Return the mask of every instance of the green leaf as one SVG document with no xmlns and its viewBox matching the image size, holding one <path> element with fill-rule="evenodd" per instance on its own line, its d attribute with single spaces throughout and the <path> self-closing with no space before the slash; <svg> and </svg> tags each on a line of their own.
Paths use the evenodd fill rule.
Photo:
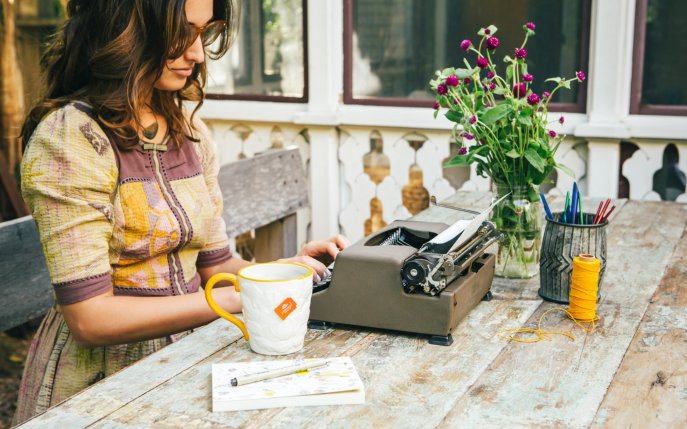
<svg viewBox="0 0 687 429">
<path fill-rule="evenodd" d="M 571 89 L 570 82 L 570 80 L 561 80 L 560 84 L 567 89 Z"/>
<path fill-rule="evenodd" d="M 505 154 L 509 157 L 515 159 L 520 158 L 520 155 L 515 148 L 513 148 Z"/>
<path fill-rule="evenodd" d="M 558 77 L 555 77 L 547 79 L 544 81 L 547 82 L 551 81 L 557 83 L 561 82 L 562 80 L 562 78 Z"/>
<path fill-rule="evenodd" d="M 556 168 L 562 171 L 568 175 L 573 178 L 575 178 L 575 173 L 568 167 L 563 164 L 559 163 L 557 163 L 556 166 Z"/>
<path fill-rule="evenodd" d="M 520 63 L 521 75 L 527 74 L 528 73 L 528 69 L 527 64 L 524 60 L 521 60 Z"/>
<path fill-rule="evenodd" d="M 496 26 L 492 25 L 491 24 L 488 28 L 490 31 L 490 36 L 493 36 L 498 30 Z"/>
<path fill-rule="evenodd" d="M 506 92 L 505 91 L 502 87 L 497 87 L 491 92 L 494 94 L 498 95 L 502 95 Z"/>
<path fill-rule="evenodd" d="M 521 111 L 517 118 L 518 123 L 528 126 L 532 126 L 532 120 L 530 115 L 523 111 Z"/>
<path fill-rule="evenodd" d="M 510 56 L 506 55 L 505 57 L 504 55 L 503 62 L 509 63 L 512 63 L 513 59 Z"/>
<path fill-rule="evenodd" d="M 456 73 L 454 68 L 446 68 L 441 72 L 441 76 L 443 77 L 447 77 Z"/>
<path fill-rule="evenodd" d="M 448 110 L 445 115 L 448 120 L 455 122 L 459 122 L 462 120 L 463 116 L 460 112 L 453 110 Z"/>
<path fill-rule="evenodd" d="M 507 82 L 512 82 L 513 80 L 513 68 L 514 68 L 513 64 L 511 64 L 507 66 L 506 71 Z"/>
<path fill-rule="evenodd" d="M 451 158 L 446 164 L 445 162 L 444 167 L 469 166 L 470 164 L 470 160 L 469 160 L 467 155 L 458 155 Z"/>
<path fill-rule="evenodd" d="M 455 69 L 454 71 L 457 78 L 462 80 L 463 79 L 470 76 L 475 73 L 475 68 L 471 68 L 466 59 L 465 63 L 468 68 L 466 69 Z"/>
<path fill-rule="evenodd" d="M 530 163 L 534 168 L 543 173 L 546 167 L 546 162 L 533 148 L 528 148 L 524 154 L 525 157 Z"/>
<path fill-rule="evenodd" d="M 482 115 L 479 116 L 482 122 L 488 125 L 492 124 L 506 116 L 512 111 L 511 105 L 504 103 L 488 110 Z"/>
<path fill-rule="evenodd" d="M 433 117 L 434 115 L 434 119 L 436 119 L 439 113 L 439 109 L 435 109 L 437 110 L 434 110 Z"/>
</svg>

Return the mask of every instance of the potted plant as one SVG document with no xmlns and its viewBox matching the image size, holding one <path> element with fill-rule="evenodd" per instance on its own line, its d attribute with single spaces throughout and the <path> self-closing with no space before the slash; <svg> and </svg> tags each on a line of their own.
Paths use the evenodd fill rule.
<svg viewBox="0 0 687 429">
<path fill-rule="evenodd" d="M 535 35 L 535 25 L 529 21 L 523 27 L 525 34 L 523 43 L 510 55 L 503 56 L 504 74 L 500 74 L 492 58 L 501 43 L 496 36 L 497 28 L 493 25 L 479 30 L 480 41 L 476 47 L 470 40 L 463 40 L 459 46 L 467 53 L 463 68 L 450 67 L 437 71 L 430 85 L 436 96 L 434 117 L 444 110 L 446 118 L 454 122 L 453 133 L 460 147 L 459 154 L 446 163 L 445 167 L 476 165 L 476 174 L 491 179 L 495 199 L 509 195 L 493 209 L 492 219 L 496 226 L 507 237 L 499 245 L 496 274 L 507 277 L 530 277 L 538 273 L 541 236 L 541 215 L 539 205 L 539 185 L 546 181 L 554 168 L 558 168 L 571 175 L 571 171 L 553 158 L 564 138 L 549 128 L 548 105 L 554 93 L 560 89 L 570 89 L 571 83 L 585 81 L 585 74 L 580 70 L 571 78 L 557 77 L 546 79 L 552 86 L 551 90 L 538 94 L 532 91 L 531 85 L 535 78 L 528 70 L 526 45 L 528 38 Z M 562 115 L 557 121 L 564 123 Z"/>
</svg>

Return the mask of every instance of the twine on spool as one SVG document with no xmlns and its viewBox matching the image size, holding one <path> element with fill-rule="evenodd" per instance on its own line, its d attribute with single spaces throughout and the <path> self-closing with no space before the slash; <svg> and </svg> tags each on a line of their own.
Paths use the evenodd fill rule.
<svg viewBox="0 0 687 429">
<path fill-rule="evenodd" d="M 600 260 L 589 254 L 581 254 L 573 259 L 573 270 L 572 270 L 568 310 L 558 307 L 552 308 L 543 313 L 538 322 L 537 329 L 524 327 L 501 330 L 498 335 L 513 341 L 528 343 L 537 342 L 544 339 L 549 340 L 551 335 L 563 335 L 574 341 L 574 337 L 571 332 L 551 331 L 542 330 L 541 326 L 545 316 L 552 311 L 563 311 L 578 326 L 588 333 L 594 332 L 595 322 L 599 318 L 596 314 L 596 308 L 600 267 Z M 517 334 L 534 334 L 536 337 L 522 338 Z"/>
</svg>

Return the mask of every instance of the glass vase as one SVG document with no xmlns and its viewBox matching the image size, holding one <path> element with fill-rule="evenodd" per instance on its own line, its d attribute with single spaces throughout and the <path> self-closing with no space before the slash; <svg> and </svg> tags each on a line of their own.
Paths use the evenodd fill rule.
<svg viewBox="0 0 687 429">
<path fill-rule="evenodd" d="M 493 184 L 493 203 L 505 196 L 492 210 L 491 220 L 505 237 L 499 244 L 496 259 L 495 275 L 510 278 L 531 278 L 539 272 L 541 241 L 542 218 L 539 199 L 539 188 L 535 185 L 512 186 L 500 184 Z"/>
</svg>

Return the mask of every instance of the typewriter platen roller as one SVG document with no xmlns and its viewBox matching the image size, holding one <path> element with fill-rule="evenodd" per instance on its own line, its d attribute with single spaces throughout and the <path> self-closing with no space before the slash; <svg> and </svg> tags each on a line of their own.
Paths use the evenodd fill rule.
<svg viewBox="0 0 687 429">
<path fill-rule="evenodd" d="M 339 253 L 328 284 L 318 284 L 313 293 L 310 314 L 310 328 L 325 326 L 329 322 L 410 332 L 431 335 L 430 343 L 448 345 L 452 342 L 451 333 L 465 315 L 484 298 L 488 296 L 494 274 L 495 256 L 486 252 L 487 248 L 501 237 L 490 222 L 483 222 L 469 238 L 464 236 L 458 248 L 452 248 L 459 235 L 441 243 L 431 242 L 450 227 L 442 222 L 396 221 L 385 228 L 361 240 Z"/>
</svg>

